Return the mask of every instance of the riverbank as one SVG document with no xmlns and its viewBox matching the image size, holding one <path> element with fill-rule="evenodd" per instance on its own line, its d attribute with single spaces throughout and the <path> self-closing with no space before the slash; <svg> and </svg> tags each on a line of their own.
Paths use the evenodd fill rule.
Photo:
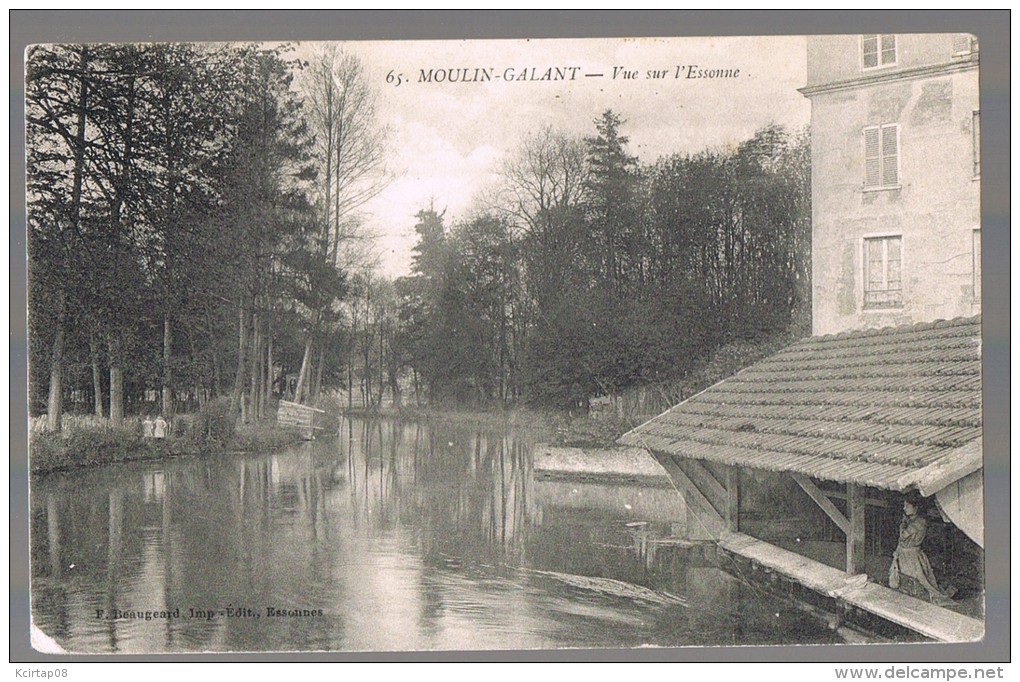
<svg viewBox="0 0 1020 682">
<path fill-rule="evenodd" d="M 44 432 L 31 434 L 29 450 L 30 471 L 32 476 L 117 463 L 164 460 L 173 458 L 198 457 L 236 452 L 249 452 L 275 450 L 302 440 L 300 429 L 276 426 L 275 422 L 264 421 L 252 424 L 238 424 L 233 433 L 223 437 L 212 437 L 209 433 L 194 430 L 164 439 L 143 438 L 140 431 L 131 424 L 119 427 L 101 425 L 68 429 L 58 434 Z"/>
<path fill-rule="evenodd" d="M 465 410 L 442 408 L 404 407 L 398 410 L 393 408 L 371 409 L 342 409 L 342 415 L 350 417 L 364 419 L 384 418 L 405 421 L 417 421 L 499 428 L 510 426 L 525 427 L 541 435 L 543 441 L 556 446 L 596 449 L 615 447 L 616 440 L 627 431 L 654 415 L 626 418 L 608 414 L 574 415 L 564 412 L 548 412 L 523 408 L 480 410 Z"/>
<path fill-rule="evenodd" d="M 406 404 L 399 407 L 348 408 L 342 399 L 328 405 L 327 413 L 367 419 L 386 418 L 408 421 L 426 421 L 501 428 L 510 425 L 519 425 L 548 434 L 542 440 L 554 446 L 594 449 L 613 448 L 620 436 L 664 411 L 666 407 L 650 410 L 649 404 L 640 409 L 648 413 L 623 416 L 611 410 L 595 411 L 590 414 L 572 414 L 566 411 L 549 411 L 519 407 L 494 406 L 488 409 L 461 409 L 454 406 L 421 406 Z M 738 341 L 723 346 L 714 352 L 710 358 L 696 363 L 696 368 L 680 381 L 670 385 L 668 407 L 696 394 L 781 349 L 803 334 L 780 334 L 755 343 Z"/>
<path fill-rule="evenodd" d="M 30 470 L 33 475 L 125 462 L 159 460 L 180 457 L 195 457 L 232 452 L 244 452 L 279 449 L 302 439 L 301 429 L 279 426 L 272 420 L 230 426 L 221 414 L 179 415 L 170 437 L 165 439 L 143 438 L 140 421 L 132 419 L 119 426 L 111 426 L 107 420 L 83 419 L 78 423 L 68 424 L 60 434 L 36 431 L 30 434 Z M 644 419 L 624 419 L 611 415 L 572 415 L 565 413 L 518 409 L 478 411 L 411 407 L 402 409 L 362 410 L 342 410 L 345 416 L 356 418 L 377 418 L 461 425 L 498 429 L 513 427 L 526 428 L 542 441 L 554 446 L 594 449 L 614 448 L 615 439 Z M 327 432 L 335 431 L 335 423 L 328 419 Z"/>
</svg>

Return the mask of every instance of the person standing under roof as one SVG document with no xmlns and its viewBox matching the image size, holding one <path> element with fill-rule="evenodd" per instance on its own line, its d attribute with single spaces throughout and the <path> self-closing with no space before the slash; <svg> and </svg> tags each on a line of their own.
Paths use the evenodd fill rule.
<svg viewBox="0 0 1020 682">
<path fill-rule="evenodd" d="M 917 502 L 908 498 L 904 503 L 904 514 L 899 527 L 899 539 L 890 570 L 889 583 L 890 587 L 909 593 L 912 581 L 925 592 L 932 603 L 943 605 L 952 603 L 951 595 L 939 587 L 930 562 L 921 546 L 927 533 L 927 521 L 919 511 Z"/>
</svg>

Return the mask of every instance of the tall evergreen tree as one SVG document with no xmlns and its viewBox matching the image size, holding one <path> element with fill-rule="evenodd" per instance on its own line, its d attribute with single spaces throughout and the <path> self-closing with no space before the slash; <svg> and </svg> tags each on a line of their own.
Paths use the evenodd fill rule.
<svg viewBox="0 0 1020 682">
<path fill-rule="evenodd" d="M 588 169 L 585 177 L 584 210 L 590 236 L 586 242 L 594 270 L 593 275 L 598 285 L 609 291 L 619 292 L 630 280 L 639 282 L 643 280 L 641 224 L 637 206 L 637 158 L 625 152 L 629 139 L 620 133 L 620 129 L 624 122 L 611 110 L 606 110 L 595 122 L 598 135 L 586 139 Z"/>
</svg>

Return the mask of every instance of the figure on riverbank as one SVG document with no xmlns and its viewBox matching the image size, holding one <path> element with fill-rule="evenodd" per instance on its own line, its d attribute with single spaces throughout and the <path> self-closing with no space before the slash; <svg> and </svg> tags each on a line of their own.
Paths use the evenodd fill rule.
<svg viewBox="0 0 1020 682">
<path fill-rule="evenodd" d="M 167 437 L 168 431 L 168 424 L 161 414 L 156 419 L 154 423 L 153 433 L 153 437 L 157 439 L 163 439 Z"/>
<path fill-rule="evenodd" d="M 917 503 L 909 499 L 904 501 L 904 514 L 899 527 L 899 539 L 890 570 L 889 581 L 890 587 L 917 596 L 922 596 L 926 593 L 929 600 L 933 603 L 944 605 L 952 602 L 950 595 L 939 587 L 930 562 L 921 546 L 927 533 L 927 521 L 919 511 Z"/>
</svg>

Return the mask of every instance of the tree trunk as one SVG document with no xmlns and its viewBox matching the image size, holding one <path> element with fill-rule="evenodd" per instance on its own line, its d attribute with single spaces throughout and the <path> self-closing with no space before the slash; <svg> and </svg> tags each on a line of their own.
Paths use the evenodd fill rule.
<svg viewBox="0 0 1020 682">
<path fill-rule="evenodd" d="M 212 382 L 210 394 L 212 396 L 218 395 L 222 385 L 220 375 L 220 369 L 216 347 L 216 340 L 218 337 L 212 324 L 211 315 L 208 304 L 205 305 L 205 314 L 210 341 Z"/>
<path fill-rule="evenodd" d="M 385 388 L 384 377 L 384 326 L 380 320 L 379 331 L 379 372 L 378 381 L 379 385 L 378 400 L 377 404 L 381 408 Z"/>
<path fill-rule="evenodd" d="M 90 331 L 89 339 L 90 355 L 92 371 L 94 399 L 94 413 L 96 417 L 103 418 L 103 401 L 102 380 L 100 362 L 99 345 L 94 331 Z"/>
<path fill-rule="evenodd" d="M 367 371 L 363 370 L 363 377 L 361 382 L 359 382 L 359 388 L 361 395 L 362 408 L 366 410 L 369 406 L 369 397 L 366 391 L 366 383 L 370 380 Z"/>
<path fill-rule="evenodd" d="M 393 350 L 391 347 L 391 362 L 388 374 L 391 393 L 392 403 L 394 408 L 399 411 L 402 406 L 402 396 L 399 383 L 399 367 L 392 356 Z"/>
<path fill-rule="evenodd" d="M 263 383 L 263 406 L 268 406 L 272 392 L 275 375 L 273 369 L 273 340 L 271 328 L 267 332 L 267 342 L 266 379 Z"/>
<path fill-rule="evenodd" d="M 245 374 L 245 358 L 247 342 L 247 329 L 245 309 L 242 307 L 238 307 L 239 332 L 238 359 L 235 374 L 234 387 L 231 395 L 230 414 L 235 417 L 240 409 L 243 413 L 243 393 Z"/>
<path fill-rule="evenodd" d="M 321 392 L 321 385 L 323 372 L 323 368 L 325 360 L 324 343 L 320 343 L 320 347 L 315 380 L 313 385 L 312 402 L 314 403 L 318 398 Z"/>
<path fill-rule="evenodd" d="M 307 377 L 310 372 L 310 368 L 313 340 L 313 334 L 309 333 L 305 346 L 302 362 L 294 397 L 295 402 L 301 403 L 307 384 Z"/>
<path fill-rule="evenodd" d="M 79 230 L 81 218 L 81 200 L 83 184 L 87 105 L 88 107 L 88 81 L 86 77 L 89 59 L 88 48 L 83 45 L 79 50 L 79 64 L 81 71 L 76 127 L 73 146 L 74 160 L 71 203 L 71 218 L 75 230 Z M 59 432 L 62 424 L 62 390 L 64 343 L 66 316 L 66 296 L 62 291 L 59 297 L 57 327 L 52 350 L 50 372 L 50 381 L 47 405 L 47 431 Z"/>
<path fill-rule="evenodd" d="M 347 371 L 348 377 L 347 385 L 348 401 L 348 412 L 353 408 L 353 364 L 354 354 L 353 337 L 352 335 L 348 353 Z"/>
<path fill-rule="evenodd" d="M 123 251 L 122 247 L 121 228 L 123 206 L 131 184 L 131 169 L 133 165 L 133 139 L 135 103 L 135 80 L 132 76 L 129 80 L 129 89 L 127 97 L 127 109 L 124 119 L 124 145 L 122 171 L 117 180 L 116 193 L 111 208 L 111 224 L 115 231 L 112 241 L 114 251 L 113 266 L 115 271 L 120 270 Z M 110 382 L 109 412 L 111 426 L 120 426 L 124 419 L 124 383 L 120 343 L 117 341 L 118 325 L 114 324 L 107 331 L 107 347 L 109 352 Z"/>
<path fill-rule="evenodd" d="M 367 340 L 364 346 L 363 361 L 362 401 L 365 408 L 371 407 L 372 396 L 371 389 L 371 383 L 372 377 L 370 363 L 370 340 Z"/>
<path fill-rule="evenodd" d="M 365 323 L 365 336 L 362 347 L 363 353 L 363 379 L 362 386 L 364 406 L 367 408 L 371 406 L 372 398 L 371 384 L 372 380 L 372 374 L 370 360 L 370 356 L 372 344 L 372 333 L 369 324 L 369 318 L 366 311 Z"/>
<path fill-rule="evenodd" d="M 250 365 L 249 415 L 254 419 L 258 420 L 260 413 L 259 405 L 260 387 L 258 382 L 258 378 L 261 361 L 261 338 L 258 315 L 257 313 L 253 313 L 253 321 L 252 325 L 253 329 L 251 347 L 252 345 L 252 361 Z"/>
<path fill-rule="evenodd" d="M 51 358 L 49 390 L 47 408 L 47 430 L 51 432 L 60 432 L 62 424 L 62 388 L 64 344 L 66 316 L 66 306 L 64 296 L 60 295 L 56 334 L 53 343 Z"/>
<path fill-rule="evenodd" d="M 202 379 L 198 379 L 193 387 L 194 392 L 199 412 L 203 410 L 205 406 L 205 381 Z M 194 323 L 188 326 L 188 336 L 191 356 L 192 366 L 199 366 L 198 360 L 199 356 L 196 347 L 194 329 Z"/>
<path fill-rule="evenodd" d="M 110 378 L 110 418 L 112 426 L 118 426 L 122 424 L 124 416 L 123 395 L 123 370 L 118 366 L 119 358 L 113 354 L 113 350 L 111 347 Z"/>
<path fill-rule="evenodd" d="M 393 406 L 395 410 L 400 411 L 402 407 L 402 394 L 399 387 L 399 383 L 396 375 L 391 377 L 391 390 Z"/>
<path fill-rule="evenodd" d="M 74 155 L 75 159 L 72 186 L 72 219 L 77 229 L 80 222 L 80 209 L 83 183 L 86 127 L 86 120 L 88 104 L 88 82 L 86 74 L 89 59 L 88 48 L 83 46 L 79 53 L 81 75 L 76 127 Z"/>
<path fill-rule="evenodd" d="M 163 336 L 163 374 L 162 397 L 162 406 L 161 411 L 164 417 L 168 418 L 172 416 L 173 408 L 172 380 L 171 359 L 171 347 L 172 337 L 171 322 L 169 313 L 164 313 Z"/>
<path fill-rule="evenodd" d="M 259 410 L 259 419 L 266 417 L 268 398 L 266 387 L 268 379 L 267 364 L 265 359 L 268 355 L 269 343 L 268 332 L 263 330 L 261 338 L 260 353 L 258 363 L 258 380 L 259 392 L 258 396 Z"/>
<path fill-rule="evenodd" d="M 310 364 L 312 359 L 311 356 L 313 341 L 317 331 L 321 314 L 321 310 L 317 309 L 313 316 L 306 341 L 302 362 L 301 369 L 299 373 L 298 382 L 295 392 L 295 402 L 302 403 L 303 394 L 307 391 L 307 387 L 311 372 Z"/>
</svg>

